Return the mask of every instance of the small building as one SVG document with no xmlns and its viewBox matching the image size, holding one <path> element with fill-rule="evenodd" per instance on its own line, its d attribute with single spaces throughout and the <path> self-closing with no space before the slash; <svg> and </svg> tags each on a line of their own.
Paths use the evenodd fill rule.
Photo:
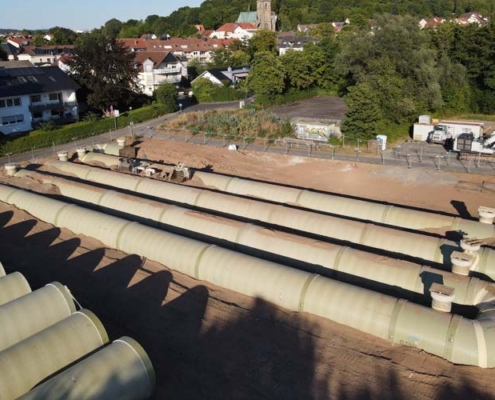
<svg viewBox="0 0 495 400">
<path fill-rule="evenodd" d="M 214 85 L 223 86 L 226 82 L 228 86 L 229 85 L 234 85 L 241 80 L 246 79 L 249 74 L 250 68 L 249 66 L 243 66 L 239 67 L 233 67 L 212 69 L 206 70 L 190 83 L 192 84 L 200 78 L 204 78 L 210 80 Z"/>
<path fill-rule="evenodd" d="M 76 95 L 79 85 L 58 67 L 36 67 L 28 61 L 7 61 L 0 63 L 0 133 L 7 135 L 30 131 L 37 122 L 55 120 L 59 122 L 71 122 L 78 119 L 78 105 Z"/>
<path fill-rule="evenodd" d="M 280 55 L 284 55 L 288 51 L 292 50 L 297 51 L 302 51 L 305 45 L 309 43 L 313 43 L 314 44 L 318 43 L 319 39 L 317 38 L 306 36 L 279 36 L 277 43 L 277 48 Z"/>
<path fill-rule="evenodd" d="M 299 139 L 303 139 L 323 142 L 327 142 L 330 137 L 341 137 L 341 129 L 340 131 L 341 120 L 333 119 L 300 118 L 293 118 L 291 121 L 295 128 L 296 137 Z"/>
<path fill-rule="evenodd" d="M 254 24 L 248 23 L 227 23 L 212 32 L 209 36 L 210 38 L 225 39 L 236 39 L 244 41 L 250 39 L 254 34 L 257 30 L 257 28 Z"/>
</svg>

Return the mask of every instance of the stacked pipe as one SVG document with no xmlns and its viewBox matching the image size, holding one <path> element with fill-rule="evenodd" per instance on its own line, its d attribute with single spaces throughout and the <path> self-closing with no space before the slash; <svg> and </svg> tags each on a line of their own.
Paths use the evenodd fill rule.
<svg viewBox="0 0 495 400">
<path fill-rule="evenodd" d="M 416 230 L 423 230 L 440 229 L 446 231 L 461 231 L 470 236 L 485 238 L 495 236 L 495 225 L 435 213 L 409 209 L 402 207 L 337 196 L 325 193 L 319 193 L 308 190 L 275 185 L 263 182 L 253 181 L 240 178 L 198 171 L 194 174 L 207 186 L 228 193 L 256 198 L 300 207 L 353 218 L 375 222 L 387 225 Z"/>
<path fill-rule="evenodd" d="M 75 200 L 99 206 L 103 211 L 149 225 L 166 229 L 187 230 L 192 237 L 196 233 L 213 238 L 219 243 L 232 246 L 235 250 L 239 245 L 249 248 L 277 254 L 281 256 L 307 263 L 315 266 L 313 272 L 319 271 L 316 267 L 322 267 L 332 272 L 324 274 L 333 276 L 338 272 L 345 282 L 355 283 L 354 276 L 361 278 L 360 282 L 379 282 L 389 288 L 399 288 L 422 295 L 426 293 L 434 281 L 455 289 L 455 302 L 459 304 L 474 305 L 495 299 L 492 289 L 494 285 L 476 278 L 463 277 L 444 271 L 399 260 L 389 259 L 354 249 L 262 228 L 251 224 L 239 222 L 198 212 L 193 212 L 187 209 L 112 191 L 85 184 L 22 169 L 15 176 L 20 177 L 29 177 L 43 183 L 55 185 L 63 196 Z M 373 284 L 369 284 L 369 288 L 374 288 Z M 258 251 L 251 254 L 257 256 Z"/>
<path fill-rule="evenodd" d="M 479 319 L 471 320 L 447 313 L 443 313 L 396 298 L 328 279 L 317 275 L 293 269 L 271 262 L 265 261 L 132 222 L 6 186 L 0 186 L 0 201 L 24 209 L 37 218 L 63 228 L 98 239 L 105 245 L 132 254 L 137 254 L 194 277 L 249 296 L 262 298 L 275 304 L 293 311 L 305 311 L 394 342 L 417 347 L 456 363 L 489 367 L 495 367 L 495 319 L 490 308 L 481 310 Z"/>
<path fill-rule="evenodd" d="M 456 242 L 417 233 L 404 232 L 394 229 L 357 221 L 353 221 L 335 217 L 249 199 L 242 199 L 231 195 L 179 185 L 132 175 L 119 173 L 74 163 L 49 162 L 45 164 L 51 171 L 68 173 L 82 179 L 175 202 L 186 204 L 204 209 L 249 219 L 254 219 L 275 225 L 361 245 L 386 251 L 410 256 L 417 259 L 441 264 L 450 269 L 452 265 L 451 256 L 454 251 L 461 250 Z M 480 250 L 470 270 L 495 281 L 495 250 L 485 247 Z M 102 155 L 114 159 L 115 157 Z"/>
<path fill-rule="evenodd" d="M 37 400 L 48 399 L 52 400 L 65 399 L 106 400 L 110 399 L 127 400 L 147 400 L 152 394 L 152 389 L 155 385 L 155 377 L 153 368 L 146 354 L 139 344 L 131 338 L 124 337 L 115 341 L 107 347 L 97 352 L 25 394 L 18 400 Z"/>
<path fill-rule="evenodd" d="M 71 380 L 65 380 L 64 392 L 59 391 L 62 386 L 57 374 L 51 381 L 56 382 L 56 390 L 50 392 L 48 396 L 41 396 L 38 388 L 31 394 L 27 394 L 33 387 L 62 369 L 101 347 L 108 342 L 106 331 L 96 316 L 87 310 L 76 311 L 74 301 L 66 287 L 55 281 L 33 292 L 23 275 L 17 272 L 0 277 L 0 399 L 5 400 L 12 400 L 26 394 L 27 398 L 50 399 L 82 398 L 81 392 L 87 400 L 112 399 L 145 400 L 150 396 L 154 386 L 154 374 L 150 361 L 143 349 L 131 339 L 123 339 L 129 349 L 124 352 L 115 347 L 102 350 L 90 357 L 94 360 L 88 367 L 93 369 L 87 372 L 85 364 L 76 364 L 72 369 L 82 374 L 97 374 L 98 387 L 103 395 L 91 392 L 95 389 L 94 384 L 86 380 L 85 384 Z M 109 362 L 97 355 L 102 352 L 119 364 Z M 110 379 L 117 375 L 121 378 L 118 382 Z M 4 273 L 3 267 L 0 272 Z"/>
</svg>

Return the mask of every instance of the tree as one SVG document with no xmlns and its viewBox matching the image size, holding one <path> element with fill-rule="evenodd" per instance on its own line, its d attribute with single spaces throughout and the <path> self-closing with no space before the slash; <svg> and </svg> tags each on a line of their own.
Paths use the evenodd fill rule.
<svg viewBox="0 0 495 400">
<path fill-rule="evenodd" d="M 283 93 L 286 87 L 286 73 L 283 67 L 281 60 L 271 52 L 255 53 L 254 61 L 247 80 L 247 87 L 257 95 L 264 96 L 271 98 L 276 95 Z"/>
<path fill-rule="evenodd" d="M 277 36 L 276 32 L 265 30 L 258 30 L 249 41 L 248 52 L 253 60 L 256 53 L 267 52 L 271 53 L 275 55 L 277 54 L 277 46 L 276 48 L 277 40 Z"/>
<path fill-rule="evenodd" d="M 362 83 L 349 89 L 349 93 L 343 98 L 348 108 L 346 115 L 341 128 L 346 137 L 350 139 L 358 139 L 366 140 L 374 138 L 378 130 L 381 126 L 382 120 L 381 112 L 374 91 L 368 83 Z"/>
<path fill-rule="evenodd" d="M 312 66 L 307 53 L 300 51 L 290 50 L 285 54 L 280 57 L 280 61 L 286 73 L 289 86 L 298 90 L 304 90 L 310 88 L 315 82 L 312 75 Z"/>
<path fill-rule="evenodd" d="M 196 98 L 200 103 L 205 102 L 213 102 L 214 93 L 216 89 L 215 85 L 208 79 L 204 78 L 198 78 L 192 85 L 193 93 Z"/>
<path fill-rule="evenodd" d="M 2 49 L 4 48 L 0 48 L 0 60 L 4 61 L 8 61 L 8 57 L 7 53 Z"/>
<path fill-rule="evenodd" d="M 113 19 L 108 20 L 105 24 L 103 28 L 104 34 L 109 38 L 114 39 L 118 37 L 123 25 L 122 22 L 117 19 L 113 18 Z"/>
<path fill-rule="evenodd" d="M 121 42 L 107 37 L 101 33 L 88 33 L 80 36 L 72 59 L 68 63 L 72 77 L 88 92 L 87 101 L 89 105 L 101 110 L 105 110 L 111 105 L 121 107 L 125 107 L 132 103 L 133 96 L 139 89 L 137 82 L 138 71 L 134 61 L 134 56 Z"/>
<path fill-rule="evenodd" d="M 166 106 L 166 112 L 170 112 L 169 113 L 177 111 L 178 107 L 177 104 L 177 91 L 175 85 L 170 83 L 161 83 L 157 88 L 154 94 L 157 102 Z"/>
<path fill-rule="evenodd" d="M 75 44 L 76 40 L 77 40 L 78 34 L 70 29 L 61 27 L 54 27 L 49 30 L 49 33 L 53 36 L 49 44 L 62 45 L 71 45 Z"/>
</svg>

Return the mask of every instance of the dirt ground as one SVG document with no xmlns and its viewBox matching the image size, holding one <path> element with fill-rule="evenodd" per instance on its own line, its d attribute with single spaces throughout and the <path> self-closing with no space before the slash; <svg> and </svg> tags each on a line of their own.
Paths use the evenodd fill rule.
<svg viewBox="0 0 495 400">
<path fill-rule="evenodd" d="M 26 213 L 0 203 L 0 259 L 8 271 L 18 270 L 24 273 L 35 289 L 55 279 L 67 285 L 81 304 L 99 315 L 113 340 L 125 334 L 138 340 L 150 355 L 157 374 L 156 399 L 442 399 L 495 399 L 495 371 L 475 367 L 455 366 L 444 360 L 415 349 L 402 347 L 315 316 L 290 312 L 275 307 L 259 299 L 250 298 L 183 275 L 156 263 L 104 247 L 94 239 L 78 236 L 35 219 Z M 235 151 L 181 142 L 163 141 L 155 138 L 141 142 L 139 152 L 147 154 L 148 158 L 169 163 L 183 162 L 190 167 L 289 185 L 448 213 L 475 216 L 479 205 L 495 206 L 493 193 L 478 188 L 495 184 L 494 177 L 448 173 L 442 171 L 371 165 L 242 151 Z M 2 177 L 3 181 L 20 185 L 19 179 Z M 31 183 L 30 190 L 47 190 Z M 193 179 L 187 184 L 200 185 L 199 180 Z"/>
</svg>

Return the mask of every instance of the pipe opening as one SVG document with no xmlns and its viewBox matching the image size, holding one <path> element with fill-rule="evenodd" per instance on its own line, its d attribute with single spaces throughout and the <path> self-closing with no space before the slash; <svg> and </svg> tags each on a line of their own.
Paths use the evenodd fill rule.
<svg viewBox="0 0 495 400">
<path fill-rule="evenodd" d="M 461 275 L 468 276 L 475 259 L 475 255 L 465 252 L 454 251 L 451 255 L 452 271 L 453 273 Z"/>
<path fill-rule="evenodd" d="M 7 176 L 14 176 L 17 171 L 17 165 L 15 164 L 6 164 L 5 167 L 6 172 Z"/>
<path fill-rule="evenodd" d="M 86 148 L 79 148 L 76 150 L 78 158 L 81 159 L 84 157 L 87 151 L 86 152 Z"/>
<path fill-rule="evenodd" d="M 455 290 L 454 288 L 443 285 L 434 282 L 430 288 L 430 293 L 432 297 L 432 308 L 435 310 L 448 313 L 451 312 L 452 307 L 452 303 L 454 299 L 455 295 Z"/>
<path fill-rule="evenodd" d="M 460 241 L 460 246 L 464 251 L 465 253 L 470 254 L 476 254 L 480 249 L 483 242 L 482 240 L 475 238 L 465 238 Z"/>
<path fill-rule="evenodd" d="M 67 162 L 68 160 L 68 153 L 66 152 L 61 152 L 57 153 L 57 154 L 59 161 L 62 161 Z"/>
<path fill-rule="evenodd" d="M 495 217 L 495 208 L 485 207 L 486 206 L 481 206 L 478 208 L 479 222 L 487 224 L 493 224 Z"/>
</svg>

